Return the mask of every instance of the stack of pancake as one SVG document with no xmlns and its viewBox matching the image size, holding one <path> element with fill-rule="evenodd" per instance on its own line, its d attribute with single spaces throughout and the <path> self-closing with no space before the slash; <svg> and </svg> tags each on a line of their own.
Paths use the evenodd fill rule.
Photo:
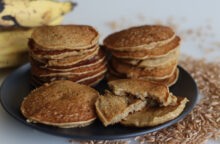
<svg viewBox="0 0 220 144">
<path fill-rule="evenodd" d="M 109 71 L 107 77 L 110 80 L 126 78 L 144 79 L 153 81 L 165 84 L 169 86 L 173 85 L 177 81 L 179 72 L 177 66 L 179 55 L 179 51 L 180 39 L 171 28 L 165 26 L 155 25 L 143 25 L 145 26 L 134 27 L 114 33 L 108 36 L 104 41 L 104 45 L 107 49 L 111 51 L 112 55 L 109 64 Z"/>
<path fill-rule="evenodd" d="M 38 86 L 52 81 L 59 80 L 70 80 L 75 82 L 92 86 L 96 85 L 99 81 L 103 79 L 106 71 L 107 71 L 105 55 L 104 51 L 99 47 L 99 35 L 97 31 L 93 27 L 89 26 L 75 25 L 66 25 L 64 26 L 46 26 L 37 28 L 32 34 L 31 38 L 29 41 L 31 68 L 32 79 L 31 79 L 33 85 Z"/>
</svg>

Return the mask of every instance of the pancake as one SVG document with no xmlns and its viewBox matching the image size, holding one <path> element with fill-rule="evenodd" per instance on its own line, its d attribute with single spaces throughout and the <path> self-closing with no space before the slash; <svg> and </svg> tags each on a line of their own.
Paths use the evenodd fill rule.
<svg viewBox="0 0 220 144">
<path fill-rule="evenodd" d="M 103 67 L 105 67 L 106 63 L 104 60 L 103 62 L 99 63 L 99 64 L 88 67 L 84 67 L 68 71 L 62 71 L 64 72 L 58 71 L 52 71 L 47 69 L 41 68 L 33 63 L 31 63 L 32 67 L 31 68 L 31 73 L 36 76 L 42 77 L 51 76 L 61 76 L 74 75 L 87 74 L 87 73 L 101 69 Z"/>
<path fill-rule="evenodd" d="M 141 60 L 131 59 L 118 59 L 118 61 L 132 65 L 138 67 L 155 67 L 159 66 L 164 65 L 170 62 L 171 61 L 180 59 L 179 58 L 179 51 L 180 51 L 179 47 L 177 48 L 174 49 L 176 50 L 173 50 L 167 55 L 163 57 L 155 58 L 149 58 Z"/>
<path fill-rule="evenodd" d="M 99 94 L 96 90 L 89 87 L 90 86 L 82 85 L 70 81 L 62 80 L 60 81 L 56 81 L 49 84 L 46 84 L 32 91 L 23 101 L 20 108 L 23 115 L 27 118 L 27 122 L 40 123 L 53 126 L 64 128 L 81 127 L 86 126 L 92 123 L 96 118 L 96 116 L 94 104 L 99 95 Z"/>
<path fill-rule="evenodd" d="M 171 105 L 175 105 L 176 103 L 176 97 L 172 96 L 169 92 L 169 91 L 168 87 L 164 84 L 157 83 L 145 80 L 131 79 L 119 79 L 117 80 L 116 80 L 108 82 L 108 84 L 110 88 L 115 95 L 125 96 L 127 95 L 136 97 L 140 99 L 144 100 L 147 98 L 149 98 L 153 100 L 156 100 L 160 105 L 164 106 Z"/>
<path fill-rule="evenodd" d="M 144 78 L 138 78 L 141 79 L 151 81 L 167 85 L 169 87 L 170 87 L 176 83 L 178 79 L 179 73 L 179 71 L 177 67 L 174 73 L 171 77 L 165 79 L 159 80 L 153 80 L 146 78 L 142 77 Z M 116 75 L 113 74 L 109 71 L 106 75 L 107 80 L 109 81 L 121 79 L 126 79 L 126 77 L 120 77 Z"/>
<path fill-rule="evenodd" d="M 29 48 L 32 50 L 30 51 L 32 56 L 33 57 L 38 60 L 41 61 L 43 60 L 41 59 L 60 59 L 70 56 L 89 55 L 87 54 L 93 52 L 99 48 L 99 45 L 97 44 L 87 49 L 79 50 L 71 50 L 67 49 L 57 50 L 45 51 L 35 47 L 37 47 L 36 45 L 38 44 L 33 44 L 33 43 L 30 39 L 29 42 Z"/>
<path fill-rule="evenodd" d="M 141 127 L 147 127 L 159 125 L 176 118 L 177 117 L 182 113 L 184 109 L 187 102 L 188 102 L 187 98 L 183 98 L 179 97 L 178 96 L 177 105 L 173 106 L 159 107 L 146 107 L 140 111 L 135 113 L 131 114 L 122 121 L 120 122 L 121 124 L 126 126 Z"/>
<path fill-rule="evenodd" d="M 95 103 L 96 111 L 99 118 L 105 126 L 111 125 L 121 121 L 123 119 L 128 116 L 129 113 L 141 110 L 145 105 L 147 101 L 143 101 L 138 99 L 132 98 L 134 97 L 118 96 L 113 94 L 108 91 L 106 91 L 104 96 L 100 96 Z"/>
<path fill-rule="evenodd" d="M 57 80 L 71 80 L 71 81 L 79 83 L 82 82 L 92 79 L 94 79 L 99 76 L 102 75 L 104 75 L 107 70 L 106 66 L 102 66 L 104 67 L 99 67 L 101 68 L 94 70 L 96 71 L 89 72 L 85 74 L 68 75 L 64 76 L 59 75 L 51 76 L 40 77 L 32 75 L 31 80 L 32 81 L 34 86 L 37 85 L 37 86 L 41 85 L 45 83 L 51 82 Z"/>
<path fill-rule="evenodd" d="M 170 28 L 165 26 L 157 25 L 145 25 L 143 26 L 133 27 L 114 33 L 110 35 L 104 39 L 104 47 L 105 45 L 108 49 L 118 51 L 131 51 L 129 52 L 136 51 L 140 51 L 150 49 L 152 49 L 157 46 L 162 45 L 169 42 L 173 39 L 174 39 L 175 35 L 174 31 Z"/>
<path fill-rule="evenodd" d="M 87 59 L 79 61 L 76 58 L 75 64 L 66 66 L 62 65 L 57 66 L 55 65 L 56 66 L 51 66 L 46 63 L 45 64 L 37 61 L 32 58 L 31 57 L 31 61 L 32 61 L 37 65 L 42 68 L 46 68 L 53 71 L 68 71 L 80 68 L 92 66 L 100 63 L 104 61 L 105 61 L 105 52 L 101 50 L 99 50 L 98 54 L 94 55 L 96 56 L 90 57 Z"/>
<path fill-rule="evenodd" d="M 163 45 L 157 46 L 156 47 L 152 49 L 148 49 L 139 51 L 129 51 L 127 50 L 123 51 L 111 50 L 112 55 L 119 58 L 133 59 L 142 60 L 149 58 L 160 58 L 168 55 L 170 52 L 175 51 L 176 48 L 179 47 L 180 43 L 180 39 L 177 35 L 173 40 L 168 43 Z"/>
<path fill-rule="evenodd" d="M 54 50 L 60 50 L 64 49 L 77 50 L 87 49 L 93 46 L 98 43 L 99 38 L 99 34 L 98 33 L 93 27 L 85 25 L 60 25 L 58 26 L 45 26 L 37 28 L 34 30 L 31 37 L 35 42 L 36 43 L 41 46 L 42 50 L 49 50 L 47 51 Z"/>
<path fill-rule="evenodd" d="M 110 67 L 116 71 L 118 73 L 123 76 L 126 76 L 128 78 L 139 78 L 143 77 L 154 80 L 160 80 L 168 78 L 172 76 L 175 70 L 177 65 L 177 61 L 175 62 L 170 63 L 160 67 L 156 67 L 149 69 L 145 69 L 139 68 L 126 64 L 121 63 L 114 59 L 111 59 L 110 62 Z"/>
</svg>

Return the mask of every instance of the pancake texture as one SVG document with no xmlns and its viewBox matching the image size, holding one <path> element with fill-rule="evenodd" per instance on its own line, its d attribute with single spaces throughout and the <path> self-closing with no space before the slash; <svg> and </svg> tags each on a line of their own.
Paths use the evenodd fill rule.
<svg viewBox="0 0 220 144">
<path fill-rule="evenodd" d="M 146 127 L 159 125 L 176 118 L 177 117 L 181 114 L 184 109 L 187 102 L 188 102 L 187 98 L 183 98 L 179 97 L 178 98 L 177 104 L 173 106 L 159 107 L 146 107 L 140 111 L 135 113 L 131 114 L 122 121 L 120 122 L 121 124 L 126 126 L 141 127 Z"/>
<path fill-rule="evenodd" d="M 22 113 L 27 119 L 28 122 L 39 123 L 63 128 L 82 127 L 86 126 L 92 123 L 96 118 L 96 116 L 94 104 L 99 95 L 97 91 L 85 85 L 78 84 L 71 81 L 63 80 L 59 80 L 61 81 L 56 81 L 42 86 L 32 91 L 23 101 L 20 108 Z"/>
<path fill-rule="evenodd" d="M 168 86 L 172 86 L 176 82 L 178 78 L 178 74 L 177 67 L 179 56 L 181 39 L 175 33 L 172 29 L 166 26 L 158 25 L 145 25 L 141 26 L 133 27 L 112 34 L 108 36 L 104 39 L 104 47 L 110 51 L 112 55 L 110 59 L 108 73 L 107 77 L 109 80 L 116 79 L 124 79 L 128 78 L 139 79 L 144 79 L 153 81 L 159 83 L 165 84 Z"/>
<path fill-rule="evenodd" d="M 163 84 L 152 82 L 146 80 L 130 79 L 118 79 L 120 80 L 116 80 L 108 82 L 109 87 L 110 87 L 115 95 L 131 95 L 143 100 L 148 97 L 160 103 L 160 105 L 166 106 L 169 105 L 175 105 L 176 103 L 176 97 L 170 95 L 169 90 L 167 86 Z"/>
<path fill-rule="evenodd" d="M 98 115 L 100 119 L 106 127 L 107 126 L 111 124 L 114 124 L 121 121 L 123 119 L 128 116 L 128 114 L 132 112 L 141 110 L 145 105 L 146 103 L 146 101 L 139 100 L 131 97 L 122 96 L 118 96 L 113 94 L 108 91 L 106 91 L 105 95 L 98 98 L 95 104 L 96 108 L 97 115 Z"/>
<path fill-rule="evenodd" d="M 30 56 L 31 66 L 31 72 L 32 76 L 31 80 L 33 85 L 37 86 L 57 80 L 70 80 L 76 82 L 93 86 L 103 79 L 107 70 L 105 52 L 102 48 L 101 50 L 99 44 L 99 34 L 93 27 L 84 25 L 63 25 L 61 26 L 48 26 L 36 28 L 36 29 L 32 34 L 31 38 L 29 41 Z"/>
</svg>

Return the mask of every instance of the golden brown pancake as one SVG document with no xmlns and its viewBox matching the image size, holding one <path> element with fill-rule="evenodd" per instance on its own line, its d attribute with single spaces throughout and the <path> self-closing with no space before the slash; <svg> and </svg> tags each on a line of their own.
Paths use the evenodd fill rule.
<svg viewBox="0 0 220 144">
<path fill-rule="evenodd" d="M 132 27 L 128 29 L 123 30 L 112 34 L 108 36 L 108 37 L 104 39 L 104 44 L 107 48 L 111 50 L 122 51 L 139 51 L 143 50 L 150 49 L 154 48 L 156 46 L 161 45 L 170 41 L 175 37 L 175 34 L 171 28 L 165 26 L 157 25 L 143 25 L 145 26 Z"/>
<path fill-rule="evenodd" d="M 121 59 L 117 58 L 117 60 L 122 62 L 128 64 L 138 67 L 155 67 L 163 65 L 168 63 L 173 60 L 178 60 L 179 58 L 179 54 L 180 48 L 178 47 L 176 48 L 170 52 L 169 53 L 169 54 L 162 57 L 154 58 L 149 58 L 141 60 L 133 59 Z"/>
<path fill-rule="evenodd" d="M 168 87 L 164 84 L 157 83 L 145 80 L 131 79 L 119 79 L 117 80 L 116 80 L 108 82 L 108 84 L 110 88 L 115 95 L 125 96 L 127 95 L 136 97 L 140 99 L 144 100 L 147 98 L 151 98 L 149 99 L 156 100 L 160 105 L 164 106 L 171 105 L 175 105 L 176 103 L 176 97 L 170 95 Z"/>
<path fill-rule="evenodd" d="M 180 44 L 180 39 L 177 35 L 173 40 L 168 43 L 163 45 L 157 46 L 155 48 L 149 49 L 138 51 L 123 51 L 111 50 L 112 55 L 119 58 L 134 59 L 139 59 L 141 60 L 149 58 L 158 58 L 163 57 L 167 55 L 171 52 L 175 50 Z"/>
<path fill-rule="evenodd" d="M 118 61 L 113 58 L 113 59 L 110 60 L 110 67 L 115 70 L 115 71 L 121 75 L 125 75 L 128 78 L 140 78 L 144 77 L 150 79 L 155 79 L 159 80 L 164 79 L 171 77 L 175 70 L 177 65 L 177 61 L 175 62 L 169 63 L 161 67 L 157 67 L 150 69 L 145 69 L 134 67 L 130 65 L 118 62 Z"/>
<path fill-rule="evenodd" d="M 62 71 L 64 72 L 58 71 L 54 71 L 42 68 L 41 68 L 37 65 L 36 65 L 33 63 L 32 62 L 31 72 L 33 75 L 41 77 L 50 76 L 59 76 L 76 75 L 85 74 L 90 72 L 95 71 L 105 66 L 106 64 L 106 62 L 104 61 L 100 63 L 99 64 L 88 67 L 84 67 L 68 71 Z"/>
<path fill-rule="evenodd" d="M 91 47 L 98 43 L 99 35 L 98 33 L 93 27 L 85 25 L 60 25 L 58 26 L 46 26 L 40 27 L 34 30 L 31 37 L 36 43 L 44 48 L 45 52 L 47 50 L 60 50 L 64 49 L 77 50 L 86 49 Z"/>
<path fill-rule="evenodd" d="M 95 52 L 93 51 L 96 51 L 94 50 L 99 48 L 99 45 L 97 44 L 89 48 L 80 50 L 74 50 L 66 49 L 45 51 L 44 48 L 43 48 L 34 42 L 34 40 L 30 39 L 29 42 L 29 47 L 31 51 L 31 55 L 37 59 L 39 60 L 44 59 L 61 59 L 69 56 L 73 56 L 86 55 L 88 53 Z"/>
<path fill-rule="evenodd" d="M 93 122 L 96 118 L 96 116 L 94 104 L 99 95 L 97 91 L 85 85 L 78 84 L 70 81 L 64 80 L 59 80 L 61 81 L 56 81 L 42 86 L 32 91 L 23 101 L 21 105 L 21 110 L 22 114 L 26 117 L 28 122 L 40 123 L 64 128 L 79 127 L 87 126 Z"/>
<path fill-rule="evenodd" d="M 162 124 L 173 119 L 174 119 L 180 115 L 184 109 L 187 102 L 188 102 L 187 98 L 176 97 L 178 98 L 177 105 L 172 106 L 160 107 L 146 107 L 140 111 L 135 113 L 131 114 L 122 121 L 120 123 L 123 125 L 127 126 L 142 127 L 156 126 L 157 125 Z"/>
<path fill-rule="evenodd" d="M 167 85 L 169 87 L 170 87 L 176 83 L 178 79 L 179 73 L 179 71 L 177 67 L 174 73 L 171 77 L 165 79 L 159 80 L 153 80 L 146 78 L 142 77 L 144 78 L 140 78 L 138 79 L 142 79 L 150 81 L 159 83 Z M 107 80 L 109 81 L 121 79 L 126 79 L 126 77 L 121 77 L 111 73 L 111 71 L 109 71 L 106 75 Z"/>
<path fill-rule="evenodd" d="M 102 67 L 99 67 L 101 68 L 94 70 L 96 71 L 89 72 L 85 74 L 65 75 L 67 76 L 63 75 L 64 76 L 59 75 L 51 76 L 47 76 L 41 77 L 32 75 L 31 82 L 34 86 L 39 86 L 45 83 L 51 82 L 57 80 L 70 80 L 74 82 L 81 83 L 89 81 L 92 81 L 94 84 L 93 80 L 99 81 L 97 80 L 99 76 L 101 77 L 101 75 L 105 75 L 106 70 L 107 72 L 107 67 L 105 66 Z M 101 80 L 103 79 L 99 79 Z"/>
<path fill-rule="evenodd" d="M 50 70 L 61 71 L 66 71 L 76 69 L 82 67 L 87 67 L 103 62 L 105 59 L 105 52 L 103 50 L 99 50 L 98 54 L 97 54 L 94 56 L 88 58 L 84 60 L 81 59 L 79 62 L 78 59 L 74 59 L 73 57 L 73 60 L 76 60 L 70 63 L 74 63 L 76 64 L 68 65 L 56 65 L 52 66 L 48 65 L 47 60 L 43 63 L 36 60 L 32 58 L 31 57 L 31 61 L 32 61 L 40 67 L 42 68 L 46 68 Z"/>
<path fill-rule="evenodd" d="M 122 96 L 118 96 L 113 94 L 108 91 L 106 91 L 104 96 L 100 96 L 95 103 L 96 111 L 98 116 L 104 125 L 105 126 L 107 126 L 119 122 L 126 117 L 127 117 L 130 112 L 138 111 L 142 109 L 145 106 L 146 102 L 132 97 Z"/>
</svg>

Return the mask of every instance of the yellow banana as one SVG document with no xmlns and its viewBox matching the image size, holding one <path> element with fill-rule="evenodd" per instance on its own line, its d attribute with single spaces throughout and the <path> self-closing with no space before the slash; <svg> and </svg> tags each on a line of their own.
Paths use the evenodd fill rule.
<svg viewBox="0 0 220 144">
<path fill-rule="evenodd" d="M 0 26 L 5 27 L 21 26 L 24 27 L 34 27 L 38 26 L 47 25 L 55 20 L 59 18 L 63 15 L 72 10 L 72 9 L 75 5 L 74 3 L 67 1 L 69 2 L 59 2 L 48 0 L 2 0 L 0 3 Z"/>
<path fill-rule="evenodd" d="M 27 41 L 28 43 L 28 38 L 30 38 L 31 34 L 34 29 L 35 28 L 28 28 L 30 29 L 24 28 L 26 29 L 17 28 L 13 28 L 15 29 L 0 31 L 0 68 L 10 67 L 19 65 L 24 63 L 28 61 L 28 48 Z M 60 16 L 60 17 L 48 24 L 51 25 L 58 25 L 62 22 L 63 18 L 63 16 Z"/>
</svg>

